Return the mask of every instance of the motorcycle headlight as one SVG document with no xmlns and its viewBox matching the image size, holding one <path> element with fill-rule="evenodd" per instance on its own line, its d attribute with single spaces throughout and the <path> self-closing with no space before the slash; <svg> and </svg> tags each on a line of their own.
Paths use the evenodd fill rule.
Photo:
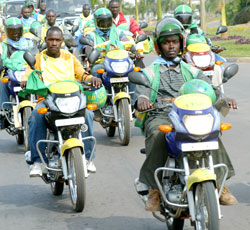
<svg viewBox="0 0 250 230">
<path fill-rule="evenodd" d="M 201 68 L 203 68 L 209 66 L 211 61 L 211 57 L 208 53 L 207 55 L 195 55 L 192 57 L 196 67 Z"/>
<path fill-rule="evenodd" d="M 55 102 L 59 110 L 63 113 L 73 113 L 78 111 L 80 106 L 80 98 L 78 96 L 74 96 L 72 97 L 60 97 L 56 98 Z"/>
<path fill-rule="evenodd" d="M 120 73 L 124 73 L 127 72 L 129 65 L 130 64 L 126 61 L 122 62 L 113 62 L 112 61 L 111 66 L 114 72 L 122 74 Z"/>
<path fill-rule="evenodd" d="M 205 135 L 211 132 L 213 127 L 213 120 L 214 122 L 213 116 L 209 113 L 210 114 L 198 115 L 184 115 L 182 120 L 186 128 L 190 134 L 197 135 Z"/>
</svg>

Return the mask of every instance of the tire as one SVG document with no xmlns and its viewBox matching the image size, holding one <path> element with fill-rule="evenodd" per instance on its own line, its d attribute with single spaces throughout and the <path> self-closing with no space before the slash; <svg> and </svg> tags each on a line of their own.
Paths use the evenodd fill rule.
<svg viewBox="0 0 250 230">
<path fill-rule="evenodd" d="M 166 221 L 167 229 L 170 230 L 183 230 L 184 226 L 184 219 L 176 218 L 176 219 L 172 217 L 166 217 Z"/>
<path fill-rule="evenodd" d="M 19 132 L 16 136 L 16 140 L 18 145 L 22 145 L 24 142 L 24 134 L 22 130 L 21 132 Z"/>
<path fill-rule="evenodd" d="M 127 99 L 121 99 L 118 103 L 118 128 L 120 141 L 123 146 L 125 146 L 129 144 L 130 138 L 130 131 L 131 133 L 130 126 L 130 119 L 129 108 L 129 104 Z"/>
<path fill-rule="evenodd" d="M 26 151 L 30 150 L 29 139 L 29 127 L 28 122 L 29 118 L 31 115 L 32 111 L 31 107 L 25 107 L 23 110 L 23 123 L 24 131 L 23 129 L 24 137 L 24 143 L 25 149 Z"/>
<path fill-rule="evenodd" d="M 200 220 L 196 220 L 195 223 L 195 230 L 219 230 L 219 220 L 218 209 L 218 205 L 215 194 L 215 188 L 213 182 L 209 181 L 205 181 L 207 182 L 198 183 L 195 187 L 194 196 L 194 200 L 196 215 L 200 217 Z"/>
<path fill-rule="evenodd" d="M 106 128 L 106 133 L 108 137 L 114 137 L 116 129 L 116 127 L 114 126 L 110 126 Z"/>
<path fill-rule="evenodd" d="M 57 196 L 62 195 L 64 188 L 64 183 L 63 183 L 56 181 L 57 182 L 53 182 L 50 184 L 52 193 L 53 193 L 53 195 Z"/>
<path fill-rule="evenodd" d="M 70 149 L 68 153 L 67 161 L 69 180 L 69 189 L 71 200 L 73 207 L 73 208 L 76 212 L 80 212 L 84 209 L 85 205 L 86 197 L 86 185 L 84 172 L 84 168 L 82 155 L 81 150 L 78 146 L 74 148 Z"/>
</svg>

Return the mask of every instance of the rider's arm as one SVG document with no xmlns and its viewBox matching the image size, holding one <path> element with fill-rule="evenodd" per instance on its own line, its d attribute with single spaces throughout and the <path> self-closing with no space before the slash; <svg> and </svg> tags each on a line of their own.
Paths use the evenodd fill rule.
<svg viewBox="0 0 250 230">
<path fill-rule="evenodd" d="M 134 36 L 136 37 L 137 34 L 135 33 L 138 32 L 138 34 L 144 34 L 144 32 L 143 31 L 139 29 L 139 25 L 133 17 L 130 17 L 130 32 L 133 33 Z"/>
</svg>

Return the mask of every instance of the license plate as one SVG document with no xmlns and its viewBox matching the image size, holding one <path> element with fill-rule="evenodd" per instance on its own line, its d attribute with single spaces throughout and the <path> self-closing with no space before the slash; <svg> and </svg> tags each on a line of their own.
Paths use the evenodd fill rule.
<svg viewBox="0 0 250 230">
<path fill-rule="evenodd" d="M 85 118 L 83 117 L 77 117 L 77 118 L 61 119 L 55 121 L 55 124 L 57 127 L 66 126 L 81 124 L 84 124 L 85 122 Z"/>
<path fill-rule="evenodd" d="M 218 149 L 219 145 L 218 147 L 218 143 L 217 141 L 214 141 L 210 142 L 206 142 L 190 143 L 183 143 L 181 146 L 181 148 L 183 152 L 189 151 L 193 151 L 210 150 L 214 150 Z"/>
<path fill-rule="evenodd" d="M 129 82 L 128 77 L 125 77 L 121 78 L 110 78 L 110 82 L 113 83 L 118 83 L 125 82 Z"/>
<path fill-rule="evenodd" d="M 214 71 L 203 71 L 204 75 L 209 76 L 213 76 L 214 75 Z"/>
<path fill-rule="evenodd" d="M 20 87 L 14 87 L 14 92 L 18 92 L 21 91 L 22 88 Z"/>
</svg>

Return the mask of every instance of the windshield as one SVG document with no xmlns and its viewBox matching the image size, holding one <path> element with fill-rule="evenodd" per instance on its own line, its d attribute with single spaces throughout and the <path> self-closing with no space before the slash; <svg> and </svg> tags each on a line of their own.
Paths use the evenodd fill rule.
<svg viewBox="0 0 250 230">
<path fill-rule="evenodd" d="M 23 6 L 23 2 L 14 2 L 16 3 L 12 2 L 14 3 L 6 3 L 5 7 L 4 12 L 6 16 L 14 16 L 19 17 Z"/>
<path fill-rule="evenodd" d="M 56 11 L 58 13 L 72 14 L 73 12 L 74 14 L 76 13 L 80 14 L 82 11 L 82 6 L 85 4 L 89 4 L 91 8 L 90 0 L 48 0 L 46 1 L 47 9 L 52 9 Z"/>
</svg>

